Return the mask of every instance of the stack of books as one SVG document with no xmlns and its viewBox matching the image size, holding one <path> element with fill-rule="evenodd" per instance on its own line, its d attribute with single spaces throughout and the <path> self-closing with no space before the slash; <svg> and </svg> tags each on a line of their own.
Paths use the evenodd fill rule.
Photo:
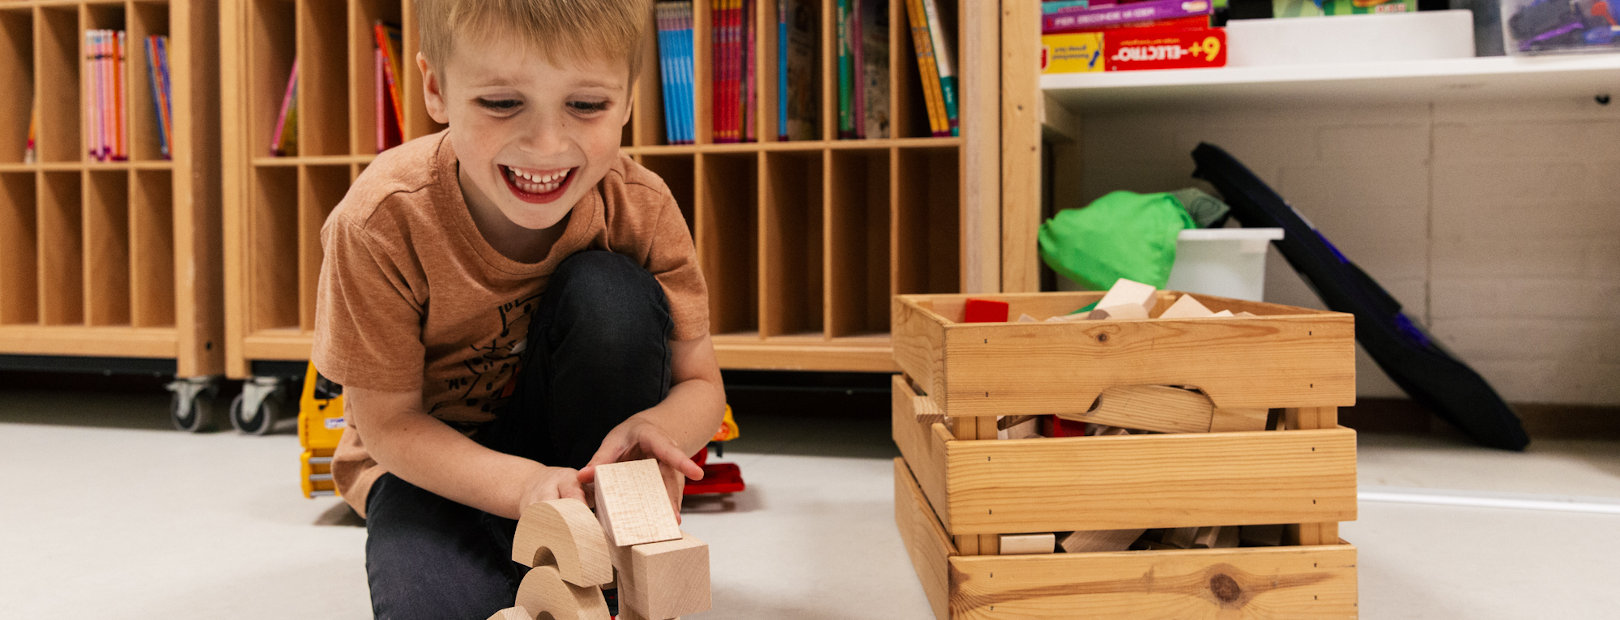
<svg viewBox="0 0 1620 620">
<path fill-rule="evenodd" d="M 954 22 L 948 20 L 955 12 L 941 10 L 941 0 L 905 0 L 907 11 L 916 52 L 932 135 L 937 136 L 960 136 L 956 77 L 954 59 Z"/>
<path fill-rule="evenodd" d="M 660 2 L 655 8 L 664 105 L 664 113 L 666 140 L 667 144 L 692 144 L 695 140 L 692 75 L 693 59 L 693 10 L 691 1 Z"/>
<path fill-rule="evenodd" d="M 711 7 L 713 49 L 711 54 L 713 74 L 712 94 L 714 104 L 712 108 L 714 143 L 753 142 L 757 140 L 755 119 L 752 115 L 756 102 L 755 56 L 757 0 L 714 0 Z"/>
<path fill-rule="evenodd" d="M 402 34 L 399 26 L 378 21 L 373 25 L 375 67 L 374 86 L 375 99 L 374 104 L 376 119 L 376 145 L 378 154 L 403 142 L 404 119 L 400 89 L 402 78 L 401 52 Z"/>
<path fill-rule="evenodd" d="M 159 140 L 161 157 L 166 160 L 172 158 L 173 131 L 172 94 L 168 53 L 168 36 L 152 35 L 145 40 L 145 52 L 150 89 L 153 100 Z"/>
<path fill-rule="evenodd" d="M 93 29 L 85 31 L 85 138 L 87 154 L 92 161 L 124 161 L 128 159 L 127 118 L 125 97 L 126 31 Z"/>
<path fill-rule="evenodd" d="M 1209 26 L 1214 0 L 1142 0 L 1123 2 L 1112 0 L 1065 0 L 1043 3 L 1042 73 L 1057 73 L 1219 67 L 1226 65 L 1225 30 Z"/>
</svg>

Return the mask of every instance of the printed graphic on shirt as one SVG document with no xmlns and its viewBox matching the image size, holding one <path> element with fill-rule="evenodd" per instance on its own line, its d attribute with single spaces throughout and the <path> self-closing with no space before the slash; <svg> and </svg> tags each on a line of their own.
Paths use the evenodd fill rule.
<svg viewBox="0 0 1620 620">
<path fill-rule="evenodd" d="M 476 355 L 463 362 L 466 370 L 463 375 L 446 379 L 447 389 L 458 394 L 456 398 L 445 400 L 435 404 L 430 412 L 451 406 L 462 406 L 470 410 L 493 413 L 508 401 L 515 390 L 515 378 L 526 345 L 528 326 L 539 299 L 537 293 L 498 306 L 495 310 L 501 322 L 500 333 L 485 344 L 471 346 Z"/>
</svg>

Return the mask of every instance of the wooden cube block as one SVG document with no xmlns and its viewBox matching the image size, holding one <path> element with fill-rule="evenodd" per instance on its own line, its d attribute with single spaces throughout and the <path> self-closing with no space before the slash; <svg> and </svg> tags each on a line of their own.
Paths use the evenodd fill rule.
<svg viewBox="0 0 1620 620">
<path fill-rule="evenodd" d="M 711 604 L 709 552 L 707 544 L 685 533 L 680 539 L 625 547 L 614 552 L 619 564 L 620 606 L 630 608 L 643 617 L 661 619 L 708 610 Z"/>
<path fill-rule="evenodd" d="M 1055 533 L 1041 533 L 1039 534 L 1004 534 L 999 536 L 999 555 L 1049 554 L 1054 552 L 1056 540 Z"/>
<path fill-rule="evenodd" d="M 964 322 L 970 323 L 991 322 L 1007 322 L 1009 314 L 1009 303 L 1002 301 L 971 298 L 965 301 L 964 314 Z"/>
<path fill-rule="evenodd" d="M 624 546 L 679 539 L 681 535 L 668 492 L 663 482 L 659 464 L 653 458 L 634 461 L 597 466 L 595 485 L 596 513 L 611 545 Z"/>
<path fill-rule="evenodd" d="M 1120 529 L 1112 530 L 1078 531 L 1067 534 L 1059 543 L 1066 553 L 1078 553 L 1112 551 L 1125 551 L 1139 538 L 1143 535 L 1146 529 Z"/>
</svg>

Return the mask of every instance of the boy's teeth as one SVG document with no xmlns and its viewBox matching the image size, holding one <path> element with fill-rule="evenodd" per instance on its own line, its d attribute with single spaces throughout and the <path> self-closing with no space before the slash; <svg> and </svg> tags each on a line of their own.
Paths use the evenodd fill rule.
<svg viewBox="0 0 1620 620">
<path fill-rule="evenodd" d="M 548 175 L 535 175 L 523 172 L 513 168 L 507 168 L 512 175 L 514 184 L 521 190 L 527 193 L 548 193 L 556 190 L 560 187 L 562 178 L 566 177 L 568 170 Z"/>
</svg>

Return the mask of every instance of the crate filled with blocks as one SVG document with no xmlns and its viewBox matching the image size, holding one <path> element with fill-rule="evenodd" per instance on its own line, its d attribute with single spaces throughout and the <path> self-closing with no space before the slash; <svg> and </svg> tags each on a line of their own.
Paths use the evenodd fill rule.
<svg viewBox="0 0 1620 620">
<path fill-rule="evenodd" d="M 1357 613 L 1356 548 L 1338 536 L 1339 523 L 1356 519 L 1356 436 L 1336 422 L 1338 408 L 1355 404 L 1355 323 L 1349 314 L 1169 291 L 1123 280 L 1107 292 L 896 296 L 892 306 L 895 362 L 902 372 L 893 378 L 893 435 L 902 457 L 895 460 L 896 522 L 933 611 L 940 618 L 1049 617 L 1354 617 Z"/>
</svg>

